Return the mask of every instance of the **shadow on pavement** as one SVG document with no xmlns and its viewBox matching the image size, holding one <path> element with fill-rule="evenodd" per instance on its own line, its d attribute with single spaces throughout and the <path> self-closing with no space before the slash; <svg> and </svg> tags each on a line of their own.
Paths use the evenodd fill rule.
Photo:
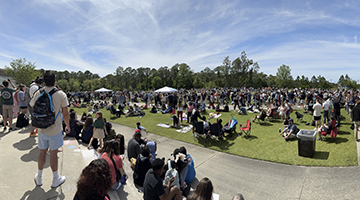
<svg viewBox="0 0 360 200">
<path fill-rule="evenodd" d="M 128 192 L 124 191 L 124 186 L 122 185 L 119 190 L 116 191 L 116 192 L 121 200 L 127 200 L 127 196 L 129 195 Z"/>
<path fill-rule="evenodd" d="M 40 151 L 37 146 L 36 148 L 34 148 L 27 153 L 22 156 L 21 155 L 21 160 L 25 162 L 32 162 L 30 161 L 38 162 L 38 158 Z M 50 156 L 48 152 L 46 155 L 46 162 L 44 168 L 47 168 L 51 165 L 49 164 Z"/>
<path fill-rule="evenodd" d="M 24 133 L 30 134 L 30 125 L 22 128 L 21 128 L 19 132 L 17 133 L 22 134 L 26 134 Z"/>
<path fill-rule="evenodd" d="M 317 151 L 316 151 L 313 157 L 313 159 L 327 160 L 329 156 L 329 152 Z"/>
<path fill-rule="evenodd" d="M 20 200 L 45 200 L 58 199 L 62 200 L 66 198 L 62 192 L 59 194 L 59 192 L 54 188 L 50 189 L 47 193 L 41 186 L 35 186 L 35 188 L 31 191 L 29 190 L 24 193 Z M 72 199 L 72 197 L 69 198 Z"/>
<path fill-rule="evenodd" d="M 22 150 L 28 150 L 33 148 L 33 147 L 36 143 L 36 141 L 34 137 L 28 137 L 28 138 L 21 140 L 20 141 L 13 144 L 13 147 L 21 151 Z"/>
</svg>

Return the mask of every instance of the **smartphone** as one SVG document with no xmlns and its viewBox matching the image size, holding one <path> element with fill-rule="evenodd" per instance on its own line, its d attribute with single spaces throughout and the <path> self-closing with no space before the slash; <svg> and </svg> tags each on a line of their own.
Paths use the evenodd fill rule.
<svg viewBox="0 0 360 200">
<path fill-rule="evenodd" d="M 170 173 L 169 177 L 172 178 L 174 176 Z"/>
</svg>

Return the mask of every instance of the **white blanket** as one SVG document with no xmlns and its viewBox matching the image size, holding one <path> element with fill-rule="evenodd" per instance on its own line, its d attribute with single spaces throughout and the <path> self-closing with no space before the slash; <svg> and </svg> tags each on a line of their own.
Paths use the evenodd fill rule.
<svg viewBox="0 0 360 200">
<path fill-rule="evenodd" d="M 158 124 L 156 125 L 164 128 L 170 128 L 170 125 L 168 125 L 160 123 L 161 124 Z"/>
<path fill-rule="evenodd" d="M 185 133 L 191 130 L 192 129 L 192 125 L 188 126 L 183 128 L 184 129 L 176 130 L 176 131 L 181 133 Z"/>
</svg>

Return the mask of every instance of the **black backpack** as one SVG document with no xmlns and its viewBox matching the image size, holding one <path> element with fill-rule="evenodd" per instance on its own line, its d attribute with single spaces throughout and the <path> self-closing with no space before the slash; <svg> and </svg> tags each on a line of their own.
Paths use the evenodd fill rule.
<svg viewBox="0 0 360 200">
<path fill-rule="evenodd" d="M 25 114 L 21 113 L 17 118 L 16 127 L 22 128 L 28 126 L 29 124 L 29 119 L 25 117 Z"/>
<path fill-rule="evenodd" d="M 45 91 L 44 87 L 39 91 L 40 93 L 36 100 L 35 101 L 31 115 L 32 115 L 32 126 L 36 128 L 43 128 L 41 129 L 47 128 L 55 123 L 55 121 L 60 113 L 60 110 L 55 117 L 55 113 L 53 107 L 52 95 L 59 90 L 56 88 L 52 89 L 49 93 Z"/>
</svg>

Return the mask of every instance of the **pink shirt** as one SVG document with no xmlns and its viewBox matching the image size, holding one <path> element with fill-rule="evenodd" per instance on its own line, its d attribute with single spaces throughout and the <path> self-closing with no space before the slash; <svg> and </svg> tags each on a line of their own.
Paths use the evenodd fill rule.
<svg viewBox="0 0 360 200">
<path fill-rule="evenodd" d="M 116 173 L 115 168 L 112 161 L 111 160 L 107 153 L 106 152 L 102 154 L 101 159 L 105 159 L 108 163 L 110 167 L 112 179 L 112 184 L 113 186 L 116 182 Z M 120 156 L 113 154 L 113 156 L 112 156 L 118 169 L 123 167 L 122 160 Z"/>
</svg>

